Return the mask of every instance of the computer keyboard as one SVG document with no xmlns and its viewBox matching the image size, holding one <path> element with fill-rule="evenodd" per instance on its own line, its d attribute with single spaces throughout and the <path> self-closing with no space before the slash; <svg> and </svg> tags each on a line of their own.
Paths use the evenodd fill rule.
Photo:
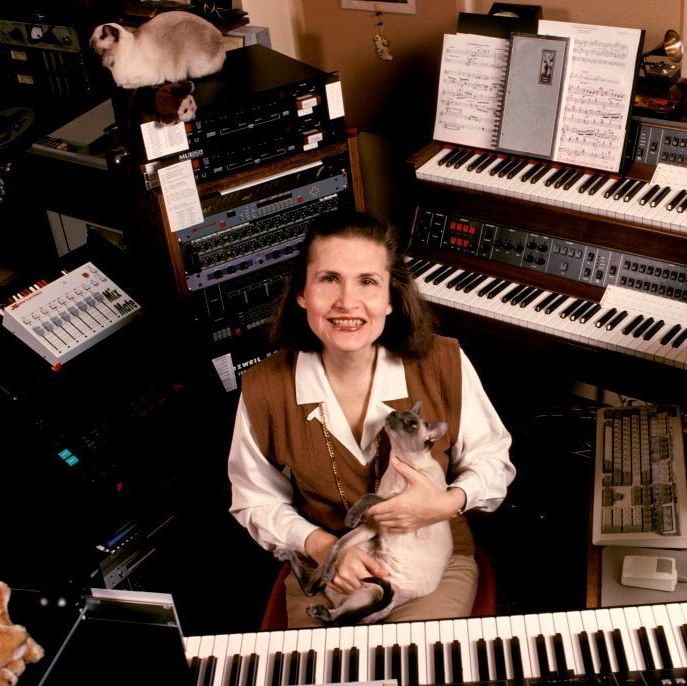
<svg viewBox="0 0 687 686">
<path fill-rule="evenodd" d="M 597 411 L 592 534 L 592 542 L 596 545 L 621 545 L 664 548 L 687 548 L 687 489 L 682 426 L 679 407 L 670 405 L 647 405 L 618 408 L 602 408 Z"/>
</svg>

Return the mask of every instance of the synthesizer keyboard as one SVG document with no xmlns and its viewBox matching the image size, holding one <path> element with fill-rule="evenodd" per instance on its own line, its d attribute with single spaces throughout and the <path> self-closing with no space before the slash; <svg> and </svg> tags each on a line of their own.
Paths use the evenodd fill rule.
<svg viewBox="0 0 687 686">
<path fill-rule="evenodd" d="M 197 685 L 276 686 L 341 683 L 395 678 L 400 686 L 482 683 L 491 682 L 565 684 L 593 684 L 651 686 L 683 685 L 687 676 L 687 603 L 667 604 L 589 610 L 417 622 L 186 637 L 185 651 Z"/>
<path fill-rule="evenodd" d="M 2 312 L 3 326 L 56 368 L 120 329 L 140 315 L 140 306 L 118 286 L 94 265 L 89 262 L 51 282 L 41 282 L 13 296 Z"/>
<path fill-rule="evenodd" d="M 542 204 L 616 220 L 682 233 L 687 232 L 687 188 L 654 184 L 647 181 L 538 161 L 526 160 L 483 151 L 444 147 L 415 171 L 418 179 Z"/>
<path fill-rule="evenodd" d="M 613 408 L 602 408 L 597 411 L 592 540 L 595 545 L 621 545 L 663 548 L 687 548 L 687 485 L 681 421 L 679 407 L 666 405 Z"/>
<path fill-rule="evenodd" d="M 687 370 L 687 304 L 619 287 L 607 286 L 600 302 L 575 298 L 508 279 L 491 276 L 474 270 L 462 269 L 427 258 L 415 257 L 408 262 L 421 296 L 430 302 L 591 346 L 619 352 Z"/>
</svg>

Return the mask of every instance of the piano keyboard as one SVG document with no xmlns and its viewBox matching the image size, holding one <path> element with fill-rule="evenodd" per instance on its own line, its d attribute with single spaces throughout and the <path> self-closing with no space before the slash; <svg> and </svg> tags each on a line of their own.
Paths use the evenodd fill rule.
<svg viewBox="0 0 687 686">
<path fill-rule="evenodd" d="M 570 167 L 506 157 L 492 153 L 470 151 L 457 148 L 444 148 L 415 171 L 418 179 L 529 201 L 632 223 L 683 233 L 687 231 L 687 188 L 673 188 L 600 172 L 596 173 Z"/>
<path fill-rule="evenodd" d="M 618 680 L 663 686 L 685 683 L 687 660 L 687 603 L 664 604 L 549 613 L 346 627 L 322 628 L 209 636 L 193 636 L 185 639 L 186 655 L 198 686 L 279 686 L 397 679 L 400 686 L 471 683 L 479 681 L 539 679 L 551 682 L 589 682 L 592 675 L 598 684 L 598 677 L 619 675 Z M 649 680 L 631 679 L 631 673 L 665 669 Z"/>
<path fill-rule="evenodd" d="M 600 302 L 586 301 L 525 284 L 454 267 L 420 257 L 410 259 L 409 265 L 420 293 L 426 300 L 448 307 L 534 330 L 591 346 L 631 355 L 687 370 L 687 304 L 656 296 L 608 285 Z"/>
</svg>

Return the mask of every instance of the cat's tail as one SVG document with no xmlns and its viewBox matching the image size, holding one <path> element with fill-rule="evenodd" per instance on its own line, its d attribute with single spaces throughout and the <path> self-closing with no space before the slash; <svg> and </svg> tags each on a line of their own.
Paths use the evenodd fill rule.
<svg viewBox="0 0 687 686">
<path fill-rule="evenodd" d="M 380 598 L 371 604 L 337 616 L 336 624 L 357 624 L 367 617 L 386 608 L 392 601 L 394 593 L 390 583 L 385 579 L 378 577 L 372 576 L 361 579 L 362 582 L 378 585 L 382 591 Z"/>
</svg>

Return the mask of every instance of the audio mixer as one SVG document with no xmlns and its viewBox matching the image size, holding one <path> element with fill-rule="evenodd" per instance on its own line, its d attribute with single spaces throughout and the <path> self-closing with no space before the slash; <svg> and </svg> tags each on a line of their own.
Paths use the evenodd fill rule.
<svg viewBox="0 0 687 686">
<path fill-rule="evenodd" d="M 140 306 L 117 285 L 94 265 L 89 262 L 50 282 L 40 282 L 12 297 L 2 312 L 4 327 L 16 336 L 56 368 L 97 343 L 135 319 L 140 315 Z"/>
</svg>

